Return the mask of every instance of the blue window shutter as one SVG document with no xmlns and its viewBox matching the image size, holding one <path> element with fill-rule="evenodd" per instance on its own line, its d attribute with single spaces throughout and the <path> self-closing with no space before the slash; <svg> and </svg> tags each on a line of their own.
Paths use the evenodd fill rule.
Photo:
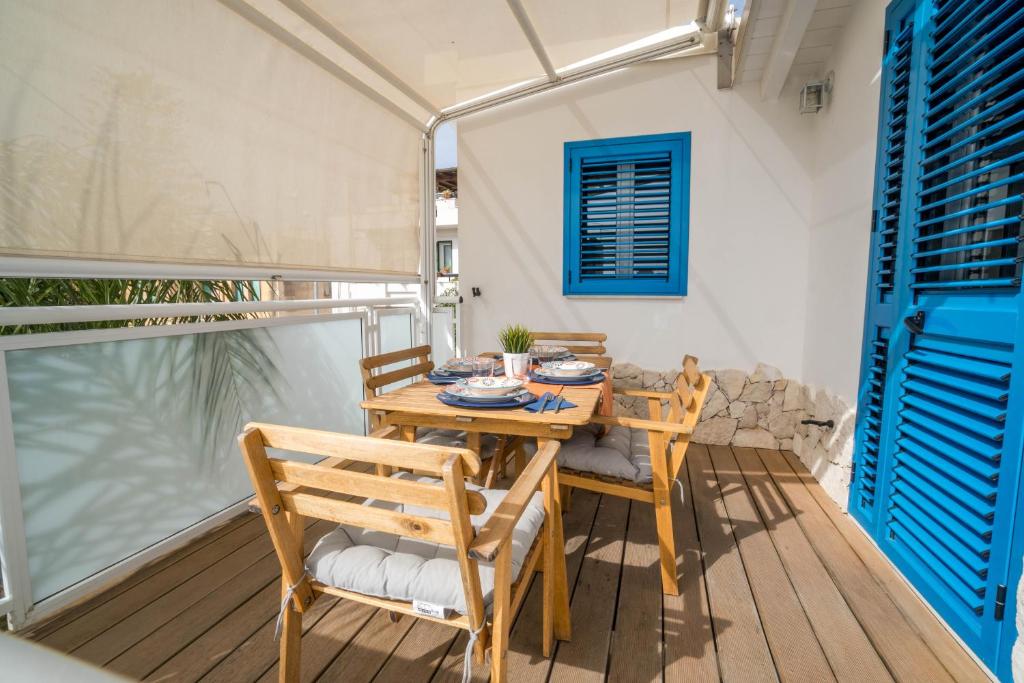
<svg viewBox="0 0 1024 683">
<path fill-rule="evenodd" d="M 565 143 L 565 155 L 563 256 L 564 262 L 563 294 L 681 296 L 686 294 L 689 208 L 690 133 L 668 134 Z"/>
</svg>

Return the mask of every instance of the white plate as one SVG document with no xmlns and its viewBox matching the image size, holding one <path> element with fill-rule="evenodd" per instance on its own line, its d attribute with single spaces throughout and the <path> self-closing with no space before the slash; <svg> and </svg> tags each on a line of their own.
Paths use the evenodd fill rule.
<svg viewBox="0 0 1024 683">
<path fill-rule="evenodd" d="M 447 385 L 444 393 L 461 398 L 484 403 L 495 402 L 501 402 L 516 399 L 529 392 L 524 388 L 517 389 L 508 394 L 498 395 L 480 395 L 476 393 L 464 386 L 460 386 L 457 382 L 457 384 Z"/>
<path fill-rule="evenodd" d="M 530 348 L 529 353 L 533 356 L 543 360 L 552 360 L 557 357 L 568 353 L 568 349 L 564 346 L 542 345 L 536 345 Z"/>
<path fill-rule="evenodd" d="M 595 378 L 603 372 L 600 368 L 594 368 L 590 371 L 584 374 L 578 375 L 562 375 L 556 374 L 542 367 L 534 371 L 538 376 L 550 379 L 560 379 L 579 380 Z"/>
<path fill-rule="evenodd" d="M 541 369 L 550 376 L 567 377 L 581 377 L 595 374 L 596 367 L 594 363 L 583 361 L 573 360 L 575 361 L 551 361 L 542 364 Z"/>
<path fill-rule="evenodd" d="M 460 380 L 457 384 L 464 386 L 470 389 L 478 396 L 506 396 L 515 391 L 523 387 L 524 381 L 519 379 L 502 376 L 495 376 L 493 377 L 471 377 Z"/>
</svg>

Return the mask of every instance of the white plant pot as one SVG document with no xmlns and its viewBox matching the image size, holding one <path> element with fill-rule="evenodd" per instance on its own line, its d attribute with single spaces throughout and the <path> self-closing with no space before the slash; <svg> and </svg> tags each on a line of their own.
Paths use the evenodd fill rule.
<svg viewBox="0 0 1024 683">
<path fill-rule="evenodd" d="M 507 353 L 503 353 L 504 370 L 506 377 L 523 379 L 527 377 L 529 369 L 530 353 L 519 353 L 515 354 Z"/>
</svg>

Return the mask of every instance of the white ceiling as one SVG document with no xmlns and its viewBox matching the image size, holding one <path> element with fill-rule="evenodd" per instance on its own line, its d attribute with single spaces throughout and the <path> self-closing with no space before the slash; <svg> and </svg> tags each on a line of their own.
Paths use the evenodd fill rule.
<svg viewBox="0 0 1024 683">
<path fill-rule="evenodd" d="M 306 4 L 439 109 L 546 75 L 505 0 L 304 0 Z M 623 0 L 611 2 L 592 0 L 523 0 L 523 4 L 556 70 L 668 28 L 691 23 L 696 16 L 698 0 Z"/>
<path fill-rule="evenodd" d="M 787 86 L 800 85 L 809 80 L 823 77 L 825 64 L 852 9 L 857 0 L 817 0 L 816 6 L 801 40 L 787 78 Z M 789 2 L 814 2 L 814 0 L 748 0 L 749 15 L 744 19 L 749 23 L 744 33 L 735 79 L 737 83 L 760 82 L 770 55 L 773 49 Z"/>
</svg>

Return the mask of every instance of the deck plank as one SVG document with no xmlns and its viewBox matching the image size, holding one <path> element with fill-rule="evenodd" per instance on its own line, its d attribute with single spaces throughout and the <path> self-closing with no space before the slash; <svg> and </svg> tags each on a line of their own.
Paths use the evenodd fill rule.
<svg viewBox="0 0 1024 683">
<path fill-rule="evenodd" d="M 679 474 L 680 485 L 673 491 L 673 517 L 676 534 L 677 562 L 680 596 L 663 596 L 664 681 L 687 681 L 695 683 L 713 683 L 719 681 L 719 669 L 705 581 L 702 554 L 697 532 L 692 490 L 687 467 L 682 467 Z"/>
<path fill-rule="evenodd" d="M 226 617 L 249 597 L 267 588 L 280 587 L 280 565 L 275 552 L 260 559 L 217 590 L 213 591 L 194 606 L 178 614 L 113 660 L 108 663 L 107 667 L 132 678 L 142 679 L 176 654 L 182 643 L 189 643 L 202 635 Z M 305 529 L 305 545 L 308 552 L 319 538 L 337 525 L 326 522 L 316 522 Z"/>
<path fill-rule="evenodd" d="M 257 522 L 255 517 L 244 511 L 166 555 L 143 566 L 100 593 L 61 611 L 58 615 L 24 631 L 23 635 L 33 640 L 43 641 L 57 631 L 144 582 L 148 581 L 162 571 L 215 542 L 223 540 L 230 534 L 236 532 L 240 526 Z M 52 646 L 57 647 L 57 643 L 47 643 Z"/>
<path fill-rule="evenodd" d="M 633 500 L 630 505 L 621 576 L 621 583 L 608 664 L 608 681 L 644 683 L 660 681 L 663 673 L 662 622 L 662 596 L 659 552 L 653 505 Z"/>
<path fill-rule="evenodd" d="M 279 580 L 275 580 L 252 596 L 215 626 L 180 650 L 156 669 L 146 676 L 146 680 L 159 681 L 197 681 L 236 650 L 263 625 L 270 619 L 276 616 L 280 594 Z"/>
<path fill-rule="evenodd" d="M 303 633 L 302 640 L 301 683 L 310 683 L 318 679 L 323 672 L 357 635 L 366 624 L 379 610 L 364 604 L 340 599 L 332 607 L 313 627 Z M 258 680 L 262 683 L 273 683 L 278 680 L 277 640 L 273 644 L 275 662 Z"/>
<path fill-rule="evenodd" d="M 936 683 L 953 680 L 857 555 L 846 541 L 780 452 L 759 450 L 758 454 L 817 553 L 833 577 L 872 643 L 897 681 L 927 681 Z"/>
<path fill-rule="evenodd" d="M 865 681 L 892 681 L 891 676 L 828 572 L 818 557 L 754 449 L 732 448 L 740 469 L 755 503 L 767 525 L 767 533 L 772 539 L 806 613 L 837 679 L 843 683 L 861 683 Z"/>
<path fill-rule="evenodd" d="M 751 497 L 730 446 L 710 446 L 708 450 L 718 481 L 723 503 L 731 523 L 739 552 L 779 677 L 782 681 L 835 681 L 835 677 L 780 558 Z"/>
<path fill-rule="evenodd" d="M 705 575 L 722 679 L 728 681 L 778 681 L 777 674 L 728 516 L 707 447 L 693 443 L 688 450 L 686 459 L 690 476 L 701 546 L 704 554 Z"/>
<path fill-rule="evenodd" d="M 237 550 L 261 539 L 268 543 L 265 527 L 257 517 L 252 516 L 251 521 L 239 527 L 229 534 L 174 563 L 148 579 L 138 583 L 101 604 L 81 617 L 51 633 L 42 639 L 43 644 L 69 653 L 107 631 L 140 610 L 187 581 L 220 562 Z"/>
<path fill-rule="evenodd" d="M 233 683 L 256 680 L 277 662 L 279 653 L 278 642 L 274 636 L 279 601 L 275 597 L 273 616 L 259 625 L 257 629 L 238 646 L 199 679 L 205 683 Z M 304 636 L 339 602 L 339 598 L 331 596 L 323 596 L 315 601 L 311 609 L 303 614 L 303 630 Z M 280 596 L 279 587 L 275 595 Z"/>
<path fill-rule="evenodd" d="M 343 680 L 347 683 L 361 683 L 372 680 L 407 634 L 416 620 L 409 616 L 404 616 L 396 623 L 390 620 L 386 611 L 378 610 L 364 625 L 345 649 L 341 652 L 321 675 L 320 680 L 326 683 Z"/>
<path fill-rule="evenodd" d="M 810 473 L 791 452 L 782 452 L 782 456 L 824 512 L 893 600 L 925 642 L 954 679 L 966 683 L 989 683 L 990 679 L 979 667 L 972 657 L 936 618 L 930 609 L 908 586 L 905 580 L 879 552 L 857 525 L 835 505 L 823 488 L 819 486 Z"/>
<path fill-rule="evenodd" d="M 541 578 L 536 576 L 511 632 L 508 659 L 509 679 L 524 683 L 547 681 L 552 661 L 541 656 L 542 646 L 542 606 L 543 590 Z M 599 507 L 600 495 L 589 491 L 577 490 L 572 493 L 572 506 L 563 518 L 563 529 L 565 541 L 567 583 L 571 590 L 575 587 Z"/>
<path fill-rule="evenodd" d="M 401 647 L 390 656 L 374 681 L 378 683 L 425 683 L 433 677 L 448 653 L 459 631 L 449 626 L 426 620 L 417 620 L 401 643 Z"/>
<path fill-rule="evenodd" d="M 606 673 L 612 626 L 614 622 L 629 506 L 629 500 L 602 495 L 598 512 L 571 600 L 572 641 L 558 643 L 549 681 L 603 681 Z"/>
</svg>

